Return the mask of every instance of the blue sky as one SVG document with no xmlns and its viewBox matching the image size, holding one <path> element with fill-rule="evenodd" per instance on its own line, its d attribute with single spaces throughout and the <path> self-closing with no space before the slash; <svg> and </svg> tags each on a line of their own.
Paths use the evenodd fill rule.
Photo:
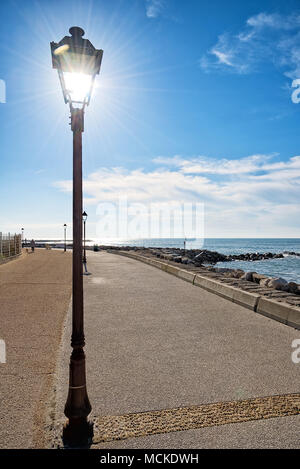
<svg viewBox="0 0 300 469">
<path fill-rule="evenodd" d="M 205 237 L 299 237 L 299 199 L 300 157 L 299 105 L 292 101 L 292 81 L 300 77 L 300 6 L 298 1 L 262 1 L 138 0 L 8 0 L 0 3 L 1 41 L 0 80 L 0 101 L 4 101 L 3 82 L 6 87 L 5 102 L 0 102 L 1 148 L 0 191 L 1 202 L 0 230 L 15 232 L 24 226 L 27 237 L 61 237 L 64 222 L 71 226 L 72 135 L 68 123 L 68 107 L 64 104 L 56 72 L 51 68 L 50 41 L 59 41 L 73 25 L 82 26 L 95 47 L 104 49 L 102 68 L 94 95 L 86 113 L 84 140 L 84 206 L 89 215 L 88 237 L 96 237 L 98 203 L 117 200 L 120 195 L 127 195 L 129 202 L 203 202 L 205 206 Z"/>
</svg>

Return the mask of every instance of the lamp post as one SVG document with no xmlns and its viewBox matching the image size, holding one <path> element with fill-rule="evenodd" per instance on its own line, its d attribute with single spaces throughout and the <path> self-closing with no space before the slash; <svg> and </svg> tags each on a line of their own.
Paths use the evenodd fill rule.
<svg viewBox="0 0 300 469">
<path fill-rule="evenodd" d="M 69 29 L 71 36 L 66 36 L 58 43 L 50 42 L 53 68 L 57 69 L 64 97 L 65 103 L 69 104 L 71 116 L 71 128 L 73 132 L 73 244 L 72 289 L 72 334 L 71 341 L 72 351 L 70 361 L 69 390 L 64 412 L 68 420 L 64 426 L 63 437 L 67 443 L 74 444 L 88 440 L 93 435 L 92 426 L 88 421 L 87 417 L 91 411 L 91 407 L 88 397 L 86 385 L 85 355 L 83 350 L 85 343 L 83 320 L 83 289 L 82 256 L 82 133 L 84 129 L 84 108 L 89 104 L 95 78 L 98 73 L 99 75 L 103 51 L 95 49 L 89 40 L 83 38 L 84 30 L 78 27 L 73 27 Z"/>
<path fill-rule="evenodd" d="M 84 275 L 90 275 L 90 274 L 87 269 L 86 249 L 86 226 L 87 216 L 88 216 L 86 212 L 84 211 L 82 215 L 83 224 L 84 228 L 84 237 L 83 235 L 84 242 L 83 247 L 84 245 L 83 252 L 83 262 L 84 268 L 85 270 Z"/>
<path fill-rule="evenodd" d="M 64 224 L 64 252 L 66 252 L 66 246 L 67 248 L 66 243 L 66 234 L 67 224 Z"/>
<path fill-rule="evenodd" d="M 21 228 L 21 245 L 23 249 L 24 239 L 24 228 Z"/>
<path fill-rule="evenodd" d="M 83 258 L 83 262 L 85 265 L 87 261 L 86 260 L 86 227 L 87 213 L 84 211 L 82 215 L 83 222 L 84 228 L 84 245 Z"/>
</svg>

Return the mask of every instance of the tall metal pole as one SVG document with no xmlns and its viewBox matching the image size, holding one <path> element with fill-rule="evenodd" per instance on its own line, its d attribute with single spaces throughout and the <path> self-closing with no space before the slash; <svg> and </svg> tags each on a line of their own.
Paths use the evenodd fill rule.
<svg viewBox="0 0 300 469">
<path fill-rule="evenodd" d="M 69 420 L 64 428 L 63 437 L 66 441 L 77 442 L 92 436 L 92 425 L 88 422 L 87 417 L 91 411 L 91 407 L 87 393 L 84 346 L 85 345 L 83 307 L 82 237 L 82 133 L 84 129 L 84 110 L 71 108 L 71 126 L 73 133 L 73 273 L 72 306 L 72 332 L 71 345 L 73 349 L 71 356 L 70 363 L 69 392 L 64 411 Z"/>
</svg>

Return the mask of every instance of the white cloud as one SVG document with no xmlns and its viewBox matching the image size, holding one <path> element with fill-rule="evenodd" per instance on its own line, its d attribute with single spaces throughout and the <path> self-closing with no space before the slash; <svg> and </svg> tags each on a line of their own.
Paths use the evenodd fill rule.
<svg viewBox="0 0 300 469">
<path fill-rule="evenodd" d="M 129 203 L 172 203 L 201 202 L 205 203 L 205 228 L 206 236 L 255 236 L 297 236 L 300 226 L 299 218 L 300 156 L 293 157 L 286 161 L 278 161 L 278 155 L 263 155 L 259 154 L 237 159 L 213 159 L 202 156 L 197 158 L 185 159 L 179 156 L 172 158 L 158 158 L 154 160 L 156 168 L 148 171 L 141 169 L 129 171 L 122 168 L 103 168 L 89 175 L 84 182 L 85 204 L 95 206 L 101 202 L 116 202 L 120 196 L 127 196 Z M 64 191 L 71 192 L 71 181 L 58 181 L 55 186 Z"/>
<path fill-rule="evenodd" d="M 285 22 L 284 20 L 284 23 L 280 15 L 276 14 L 267 14 L 263 12 L 251 17 L 247 20 L 247 25 L 257 28 L 261 28 L 266 26 L 274 28 L 281 28 Z"/>
<path fill-rule="evenodd" d="M 204 173 L 224 175 L 230 175 L 243 174 L 260 171 L 264 169 L 264 164 L 277 154 L 264 155 L 262 154 L 258 154 L 236 160 L 220 159 L 216 159 L 204 157 L 204 156 L 186 160 L 177 156 L 173 158 L 157 158 L 154 160 L 156 163 L 176 166 L 180 168 L 183 173 L 200 173 L 204 174 Z"/>
<path fill-rule="evenodd" d="M 249 18 L 247 21 L 247 25 L 251 26 L 258 29 L 260 28 L 267 27 L 277 29 L 288 30 L 297 29 L 300 25 L 300 15 L 295 14 L 291 14 L 286 16 L 275 13 L 269 14 L 263 12 Z"/>
<path fill-rule="evenodd" d="M 300 15 L 294 14 L 284 16 L 276 13 L 271 14 L 262 12 L 247 19 L 246 23 L 243 29 L 236 33 L 225 33 L 220 35 L 217 42 L 200 60 L 200 66 L 207 72 L 213 70 L 220 69 L 242 74 L 251 72 L 256 70 L 258 66 L 270 61 L 276 66 L 285 68 L 285 75 L 291 78 L 298 78 L 300 74 Z"/>
<path fill-rule="evenodd" d="M 233 64 L 231 60 L 232 54 L 228 52 L 226 53 L 221 51 L 217 49 L 212 49 L 211 53 L 215 55 L 218 58 L 219 62 L 230 66 L 233 66 Z"/>
<path fill-rule="evenodd" d="M 164 1 L 162 0 L 146 0 L 146 14 L 148 18 L 156 18 L 160 14 L 163 9 L 164 5 Z"/>
</svg>

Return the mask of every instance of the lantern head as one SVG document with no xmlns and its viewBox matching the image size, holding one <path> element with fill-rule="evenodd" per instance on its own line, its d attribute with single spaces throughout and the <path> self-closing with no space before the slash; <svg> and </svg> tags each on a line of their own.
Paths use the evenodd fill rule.
<svg viewBox="0 0 300 469">
<path fill-rule="evenodd" d="M 51 50 L 53 68 L 58 70 L 59 77 L 62 88 L 65 103 L 69 103 L 71 107 L 75 104 L 83 107 L 89 104 L 96 75 L 100 72 L 103 50 L 96 50 L 89 40 L 83 38 L 84 30 L 78 27 L 71 27 L 69 30 L 71 36 L 66 36 L 58 43 L 50 42 Z"/>
</svg>

